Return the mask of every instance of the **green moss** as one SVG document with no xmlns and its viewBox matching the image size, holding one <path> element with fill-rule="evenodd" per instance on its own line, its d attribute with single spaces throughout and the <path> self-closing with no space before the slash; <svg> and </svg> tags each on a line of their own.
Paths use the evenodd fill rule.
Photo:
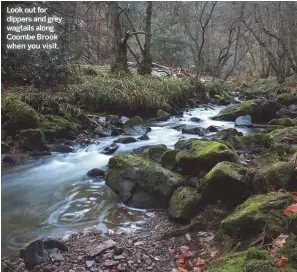
<svg viewBox="0 0 297 272">
<path fill-rule="evenodd" d="M 220 113 L 214 118 L 218 120 L 233 121 L 235 120 L 237 116 L 237 112 L 239 108 L 239 106 L 237 105 L 231 105 L 220 111 Z"/>
<path fill-rule="evenodd" d="M 277 255 L 279 257 L 280 257 L 284 256 L 288 258 L 288 265 L 295 269 L 297 269 L 297 239 L 296 235 L 292 234 L 290 234 L 288 238 L 286 243 L 284 245 L 280 250 Z"/>
<path fill-rule="evenodd" d="M 282 213 L 282 209 L 288 206 L 292 200 L 292 195 L 285 193 L 271 193 L 266 195 L 256 195 L 251 197 L 246 201 L 235 209 L 235 211 L 223 221 L 222 228 L 227 234 L 233 237 L 249 238 L 257 235 L 262 232 L 265 226 L 265 235 L 270 238 L 274 237 L 283 232 L 287 229 L 287 218 Z"/>
<path fill-rule="evenodd" d="M 116 143 L 120 143 L 125 144 L 132 143 L 138 141 L 133 137 L 125 137 L 123 138 L 119 138 L 114 141 Z"/>
<path fill-rule="evenodd" d="M 194 175 L 198 174 L 202 170 L 208 171 L 220 161 L 226 161 L 237 162 L 238 158 L 236 154 L 225 145 L 221 143 L 214 141 L 203 141 L 195 139 L 190 139 L 181 147 L 182 151 L 177 154 L 176 159 L 178 166 L 182 168 L 185 173 Z"/>
<path fill-rule="evenodd" d="M 72 138 L 76 133 L 77 135 L 78 131 L 76 124 L 72 121 L 71 121 L 59 116 L 47 115 L 40 115 L 40 127 L 44 133 L 47 140 L 51 140 L 55 138 Z"/>
<path fill-rule="evenodd" d="M 277 129 L 267 134 L 272 143 L 272 147 L 274 148 L 276 146 L 286 144 L 291 145 L 289 146 L 297 145 L 297 126 L 293 126 L 295 127 L 289 127 L 281 129 Z"/>
<path fill-rule="evenodd" d="M 278 125 L 277 125 L 268 125 L 265 129 L 264 131 L 266 134 L 278 129 L 282 129 L 286 127 Z"/>
<path fill-rule="evenodd" d="M 177 149 L 174 149 L 176 150 L 168 150 L 163 153 L 161 157 L 161 165 L 166 168 L 170 170 L 174 170 L 176 167 L 176 156 L 179 152 L 181 150 Z"/>
<path fill-rule="evenodd" d="M 276 100 L 277 102 L 282 104 L 285 105 L 293 104 L 297 102 L 297 99 L 296 94 L 290 93 L 283 93 L 279 95 Z"/>
<path fill-rule="evenodd" d="M 189 222 L 192 217 L 196 214 L 198 210 L 197 206 L 201 198 L 201 197 L 194 188 L 190 187 L 184 187 L 184 186 L 177 189 L 176 189 L 171 198 L 169 204 L 168 213 L 171 218 L 175 220 L 177 220 L 181 222 Z"/>
<path fill-rule="evenodd" d="M 249 192 L 248 187 L 243 181 L 245 175 L 247 171 L 247 169 L 241 165 L 229 162 L 220 162 L 205 176 L 204 181 L 200 188 L 200 192 L 201 192 L 204 200 L 210 202 L 220 200 L 222 200 L 224 204 L 235 205 L 243 202 Z"/>
<path fill-rule="evenodd" d="M 24 149 L 30 151 L 40 151 L 45 149 L 45 137 L 43 133 L 40 129 L 28 129 L 26 130 L 22 130 L 19 135 L 19 146 Z"/>
<path fill-rule="evenodd" d="M 240 150 L 243 151 L 248 152 L 254 149 L 261 148 L 269 148 L 270 146 L 270 142 L 271 142 L 267 134 L 261 133 L 256 133 L 254 134 L 241 136 L 237 136 L 229 139 L 229 141 L 236 150 Z"/>
<path fill-rule="evenodd" d="M 106 175 L 106 184 L 114 190 L 117 191 L 119 186 L 118 182 L 122 179 L 127 179 L 135 181 L 136 183 L 147 191 L 151 193 L 158 193 L 164 196 L 171 196 L 174 190 L 178 187 L 184 184 L 184 178 L 180 175 L 162 167 L 158 164 L 151 161 L 135 155 L 129 154 L 121 154 L 112 157 L 109 161 L 108 166 L 110 170 Z"/>
<path fill-rule="evenodd" d="M 161 158 L 164 153 L 165 152 L 167 151 L 167 147 L 163 145 L 157 145 L 155 146 L 154 146 L 148 149 L 148 158 L 153 161 L 159 163 L 161 162 Z"/>
<path fill-rule="evenodd" d="M 143 125 L 144 123 L 141 117 L 137 116 L 133 117 L 124 124 L 124 127 L 132 127 L 136 125 Z"/>
<path fill-rule="evenodd" d="M 4 99 L 2 103 L 2 119 L 3 129 L 10 135 L 15 135 L 16 132 L 23 129 L 37 128 L 39 124 L 39 119 L 37 114 L 34 109 L 25 103 L 13 96 L 9 96 Z"/>
<path fill-rule="evenodd" d="M 272 125 L 286 127 L 290 127 L 297 126 L 297 119 L 283 118 L 279 119 L 274 119 L 269 122 L 268 125 Z"/>
</svg>

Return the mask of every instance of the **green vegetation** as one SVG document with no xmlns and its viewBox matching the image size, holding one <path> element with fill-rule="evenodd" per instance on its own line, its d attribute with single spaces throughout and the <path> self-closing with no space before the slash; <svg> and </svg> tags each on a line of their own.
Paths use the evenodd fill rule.
<svg viewBox="0 0 297 272">
<path fill-rule="evenodd" d="M 28 129 L 26 130 L 22 130 L 19 135 L 19 146 L 24 149 L 28 151 L 41 151 L 45 149 L 45 137 L 43 132 L 39 129 Z"/>
</svg>

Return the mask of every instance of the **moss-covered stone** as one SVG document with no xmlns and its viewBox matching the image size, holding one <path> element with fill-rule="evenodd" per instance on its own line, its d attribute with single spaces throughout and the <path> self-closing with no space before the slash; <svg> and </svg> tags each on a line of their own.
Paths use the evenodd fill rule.
<svg viewBox="0 0 297 272">
<path fill-rule="evenodd" d="M 124 127 L 132 127 L 136 125 L 143 125 L 144 123 L 141 117 L 137 116 L 136 116 L 134 117 L 133 117 L 127 121 L 124 125 Z"/>
<path fill-rule="evenodd" d="M 124 123 L 123 128 L 124 131 L 126 135 L 142 135 L 147 132 L 143 121 L 140 116 L 135 116 Z"/>
<path fill-rule="evenodd" d="M 279 272 L 277 271 L 291 272 L 295 271 L 293 263 L 290 259 L 286 265 L 280 269 L 275 264 L 275 260 L 270 256 L 269 256 L 267 251 L 253 247 L 248 249 L 248 250 L 225 255 L 221 257 L 211 265 L 206 267 L 205 271 L 208 272 Z M 283 256 L 288 256 L 284 254 Z"/>
<path fill-rule="evenodd" d="M 231 205 L 235 205 L 243 202 L 247 198 L 249 191 L 248 185 L 244 183 L 244 178 L 247 172 L 247 169 L 241 165 L 229 162 L 220 162 L 205 176 L 204 181 L 200 188 L 201 193 L 204 201 L 209 202 L 213 202 L 221 199 L 225 203 Z"/>
<path fill-rule="evenodd" d="M 176 189 L 171 198 L 169 204 L 168 213 L 170 217 L 174 220 L 179 222 L 186 223 L 188 222 L 197 214 L 198 210 L 198 205 L 201 198 L 201 195 L 197 193 L 196 189 L 192 187 L 187 187 L 183 186 L 177 189 Z"/>
<path fill-rule="evenodd" d="M 297 126 L 297 119 L 287 118 L 283 118 L 279 119 L 274 119 L 269 122 L 268 125 L 272 125 L 286 127 L 290 127 Z"/>
<path fill-rule="evenodd" d="M 180 150 L 176 149 L 174 150 L 168 150 L 163 153 L 161 157 L 161 165 L 166 168 L 170 170 L 174 170 L 176 167 L 176 155 L 178 154 Z"/>
<path fill-rule="evenodd" d="M 297 175 L 295 171 L 295 164 L 292 162 L 278 162 L 265 167 L 260 169 L 256 174 L 253 181 L 253 187 L 256 192 L 261 193 L 265 193 L 269 191 L 269 189 L 274 188 L 278 190 L 281 189 L 297 190 Z"/>
<path fill-rule="evenodd" d="M 276 101 L 281 104 L 284 105 L 296 104 L 297 102 L 297 94 L 295 93 L 284 93 L 280 94 L 277 98 Z"/>
<path fill-rule="evenodd" d="M 128 205 L 133 199 L 134 192 L 141 190 L 155 197 L 154 207 L 167 207 L 169 200 L 175 189 L 183 185 L 185 180 L 182 176 L 162 167 L 156 163 L 144 158 L 130 154 L 121 154 L 110 158 L 108 165 L 109 169 L 106 173 L 106 185 L 110 187 L 115 193 L 119 194 L 122 201 Z M 146 208 L 138 202 L 140 206 L 137 207 L 141 208 Z"/>
<path fill-rule="evenodd" d="M 120 143 L 125 144 L 132 143 L 138 141 L 133 137 L 126 137 L 124 138 L 119 138 L 114 141 L 116 143 Z"/>
<path fill-rule="evenodd" d="M 177 154 L 176 159 L 178 167 L 182 169 L 184 173 L 192 175 L 197 175 L 202 170 L 208 171 L 219 162 L 224 161 L 238 162 L 238 156 L 224 144 L 214 141 L 203 141 L 196 139 L 189 139 L 185 144 L 181 146 L 181 151 Z"/>
<path fill-rule="evenodd" d="M 233 105 L 226 108 L 221 111 L 215 118 L 219 120 L 234 121 L 237 117 L 247 115 L 251 116 L 253 122 L 264 122 L 269 121 L 276 117 L 276 113 L 281 107 L 281 105 L 275 102 L 269 100 L 261 99 L 251 100 L 246 101 L 239 105 Z"/>
<path fill-rule="evenodd" d="M 197 193 L 196 189 L 192 187 L 190 187 L 182 186 L 174 191 L 169 203 L 168 212 L 169 216 L 174 220 L 183 223 L 187 223 L 197 214 L 198 210 L 198 205 L 201 198 L 201 195 Z"/>
<path fill-rule="evenodd" d="M 167 147 L 164 145 L 156 145 L 148 149 L 148 158 L 153 161 L 159 163 L 161 163 L 161 158 L 164 153 L 165 152 L 167 151 Z"/>
<path fill-rule="evenodd" d="M 43 131 L 46 138 L 46 139 L 50 141 L 56 138 L 57 139 L 63 138 L 70 139 L 74 138 L 78 131 L 76 124 L 72 121 L 66 119 L 59 116 L 47 115 L 41 115 L 40 118 L 40 127 L 42 131 Z"/>
<path fill-rule="evenodd" d="M 265 128 L 264 133 L 269 133 L 273 131 L 278 129 L 282 129 L 286 127 L 278 125 L 267 125 Z"/>
<path fill-rule="evenodd" d="M 28 151 L 40 151 L 45 150 L 46 145 L 45 144 L 45 137 L 43 132 L 39 129 L 28 129 L 26 130 L 22 130 L 19 135 L 19 146 L 24 149 Z"/>
<path fill-rule="evenodd" d="M 271 145 L 273 149 L 275 149 L 279 147 L 281 145 L 286 152 L 290 152 L 290 149 L 292 149 L 296 148 L 297 142 L 297 126 L 293 126 L 295 127 L 290 127 L 281 129 L 277 129 L 267 134 L 272 143 Z"/>
<path fill-rule="evenodd" d="M 237 150 L 248 152 L 254 149 L 261 148 L 269 148 L 271 143 L 270 138 L 266 135 L 268 134 L 260 133 L 256 133 L 250 135 L 238 136 L 231 138 L 228 140 L 231 145 Z"/>
<path fill-rule="evenodd" d="M 264 228 L 266 237 L 270 239 L 284 232 L 288 229 L 288 218 L 282 214 L 283 209 L 289 205 L 292 201 L 292 195 L 288 193 L 281 193 L 272 193 L 265 195 L 255 195 L 251 197 L 246 201 L 235 209 L 235 210 L 232 214 L 222 221 L 222 228 L 224 232 L 232 237 L 239 238 L 239 237 L 243 239 L 256 236 L 260 233 L 262 233 Z"/>
<path fill-rule="evenodd" d="M 164 121 L 168 120 L 171 116 L 171 114 L 161 109 L 160 109 L 157 111 L 156 118 L 158 121 Z"/>
<path fill-rule="evenodd" d="M 37 128 L 39 124 L 39 118 L 35 110 L 30 106 L 16 98 L 12 96 L 9 96 L 4 99 L 2 103 L 2 123 L 4 131 L 9 135 L 14 136 L 17 131 L 24 129 Z"/>
</svg>

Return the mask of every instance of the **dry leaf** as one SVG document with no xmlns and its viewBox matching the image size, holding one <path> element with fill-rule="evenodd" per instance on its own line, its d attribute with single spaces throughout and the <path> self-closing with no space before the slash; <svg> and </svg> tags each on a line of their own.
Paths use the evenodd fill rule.
<svg viewBox="0 0 297 272">
<path fill-rule="evenodd" d="M 277 238 L 272 241 L 271 246 L 269 249 L 269 255 L 273 257 L 277 254 L 277 253 L 283 246 L 286 242 L 289 236 L 290 235 L 280 234 Z"/>
<path fill-rule="evenodd" d="M 276 262 L 276 265 L 279 267 L 284 267 L 287 262 L 288 262 L 288 258 L 284 257 L 279 258 Z"/>
<path fill-rule="evenodd" d="M 184 259 L 181 258 L 181 259 L 176 260 L 176 263 L 179 268 L 182 268 L 187 269 L 186 263 L 185 263 Z"/>
<path fill-rule="evenodd" d="M 283 212 L 283 214 L 289 217 L 293 215 L 295 213 L 297 213 L 297 204 L 295 204 L 288 206 Z"/>
</svg>

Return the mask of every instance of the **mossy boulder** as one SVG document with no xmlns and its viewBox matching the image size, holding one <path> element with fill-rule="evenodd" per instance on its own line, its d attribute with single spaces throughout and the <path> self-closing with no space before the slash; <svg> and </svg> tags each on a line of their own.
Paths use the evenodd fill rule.
<svg viewBox="0 0 297 272">
<path fill-rule="evenodd" d="M 37 113 L 32 107 L 18 99 L 14 97 L 10 96 L 4 99 L 2 103 L 2 120 L 3 130 L 9 135 L 15 136 L 16 132 L 25 129 L 33 129 L 39 127 L 39 118 Z"/>
<path fill-rule="evenodd" d="M 51 141 L 55 139 L 59 139 L 63 138 L 68 139 L 73 139 L 78 132 L 77 125 L 72 121 L 68 120 L 65 118 L 59 116 L 47 115 L 41 115 L 40 118 L 40 128 L 44 133 L 46 140 Z"/>
<path fill-rule="evenodd" d="M 283 267 L 281 269 L 276 266 L 274 258 L 270 256 L 267 251 L 254 247 L 247 249 L 249 250 L 228 254 L 221 257 L 211 265 L 206 267 L 205 271 L 208 272 L 276 272 L 280 271 L 287 272 L 291 272 L 295 271 L 294 266 L 294 257 L 292 261 L 292 259 L 288 258 L 289 260 L 287 264 Z M 292 251 L 289 255 L 292 257 Z M 287 254 L 282 256 L 288 256 Z"/>
<path fill-rule="evenodd" d="M 160 163 L 161 163 L 161 158 L 165 151 L 166 153 L 167 149 L 166 145 L 156 145 L 151 147 L 148 150 L 148 154 L 147 154 L 149 159 L 155 162 Z"/>
<path fill-rule="evenodd" d="M 187 223 L 197 214 L 198 210 L 198 205 L 201 199 L 201 195 L 197 193 L 196 189 L 192 187 L 190 187 L 182 186 L 174 191 L 169 203 L 168 212 L 169 216 L 174 220 L 183 223 Z"/>
<path fill-rule="evenodd" d="M 146 129 L 143 121 L 141 117 L 137 116 L 135 116 L 124 123 L 123 128 L 125 134 L 130 135 L 137 135 L 144 134 L 146 131 Z"/>
<path fill-rule="evenodd" d="M 280 126 L 285 127 L 290 127 L 297 126 L 297 119 L 287 118 L 283 118 L 279 119 L 274 119 L 269 122 L 268 125 Z"/>
<path fill-rule="evenodd" d="M 277 98 L 276 101 L 281 104 L 284 105 L 296 104 L 297 102 L 297 94 L 295 93 L 284 93 L 280 94 Z"/>
<path fill-rule="evenodd" d="M 275 130 L 280 129 L 286 128 L 285 126 L 275 125 L 267 125 L 265 128 L 264 133 L 269 133 Z"/>
<path fill-rule="evenodd" d="M 204 181 L 199 190 L 202 195 L 203 201 L 209 203 L 221 200 L 226 204 L 231 205 L 236 205 L 243 202 L 247 198 L 249 191 L 248 185 L 244 181 L 245 176 L 247 172 L 247 168 L 235 163 L 229 162 L 224 162 L 219 163 L 205 176 Z"/>
<path fill-rule="evenodd" d="M 41 129 L 28 129 L 26 130 L 22 130 L 19 135 L 19 146 L 25 150 L 30 151 L 41 151 L 45 150 L 46 146 L 45 144 L 46 142 L 44 134 Z"/>
<path fill-rule="evenodd" d="M 253 187 L 256 192 L 260 193 L 264 193 L 268 192 L 272 188 L 277 190 L 282 189 L 297 190 L 297 172 L 295 171 L 296 165 L 292 162 L 278 162 L 265 167 L 260 169 L 255 175 L 253 182 Z"/>
<path fill-rule="evenodd" d="M 226 108 L 221 111 L 215 118 L 215 119 L 219 120 L 234 121 L 237 117 L 245 115 L 250 115 L 252 118 L 252 122 L 267 122 L 271 120 L 276 117 L 276 112 L 281 108 L 280 104 L 273 101 L 268 100 L 264 99 L 258 99 L 256 100 L 250 100 L 246 101 L 239 105 L 233 105 Z"/>
<path fill-rule="evenodd" d="M 176 156 L 179 152 L 181 150 L 176 149 L 174 150 L 168 150 L 163 153 L 161 157 L 161 165 L 166 168 L 170 170 L 175 170 L 176 168 Z"/>
<path fill-rule="evenodd" d="M 290 153 L 290 152 L 295 150 L 297 145 L 297 126 L 293 126 L 295 127 L 290 127 L 286 128 L 273 130 L 273 131 L 267 134 L 269 138 L 271 141 L 271 145 L 272 149 L 276 150 L 282 154 L 286 153 Z"/>
<path fill-rule="evenodd" d="M 124 144 L 133 143 L 137 141 L 134 137 L 125 137 L 123 138 L 119 138 L 114 141 L 116 143 L 120 143 Z"/>
<path fill-rule="evenodd" d="M 164 121 L 168 120 L 171 116 L 171 114 L 161 109 L 160 108 L 157 112 L 156 116 L 156 120 L 159 121 Z"/>
<path fill-rule="evenodd" d="M 248 152 L 254 149 L 263 148 L 269 148 L 271 143 L 271 141 L 267 134 L 261 133 L 256 133 L 254 134 L 241 136 L 237 136 L 233 138 L 231 138 L 227 141 L 237 150 L 239 150 L 243 152 Z"/>
<path fill-rule="evenodd" d="M 278 192 L 276 193 L 271 193 L 264 195 L 255 195 L 251 197 L 242 204 L 236 208 L 232 214 L 222 221 L 221 225 L 224 232 L 234 238 L 240 238 L 244 239 L 254 237 L 260 234 L 265 228 L 265 236 L 270 239 L 288 230 L 288 217 L 283 215 L 283 209 L 292 203 L 292 194 Z"/>
<path fill-rule="evenodd" d="M 170 199 L 175 189 L 183 185 L 185 181 L 183 177 L 180 175 L 162 167 L 158 164 L 147 159 L 131 154 L 121 154 L 110 158 L 108 165 L 109 169 L 105 172 L 106 178 L 106 185 L 110 187 L 115 193 L 120 195 L 120 200 L 129 206 L 140 208 L 167 207 Z M 140 195 L 145 196 L 142 202 Z M 150 201 L 146 201 L 149 197 Z"/>
<path fill-rule="evenodd" d="M 201 170 L 208 171 L 219 162 L 224 161 L 238 162 L 238 156 L 230 149 L 224 144 L 214 141 L 204 141 L 196 139 L 190 139 L 181 146 L 181 151 L 176 155 L 177 166 L 181 168 L 185 174 L 194 175 L 199 174 Z"/>
</svg>

